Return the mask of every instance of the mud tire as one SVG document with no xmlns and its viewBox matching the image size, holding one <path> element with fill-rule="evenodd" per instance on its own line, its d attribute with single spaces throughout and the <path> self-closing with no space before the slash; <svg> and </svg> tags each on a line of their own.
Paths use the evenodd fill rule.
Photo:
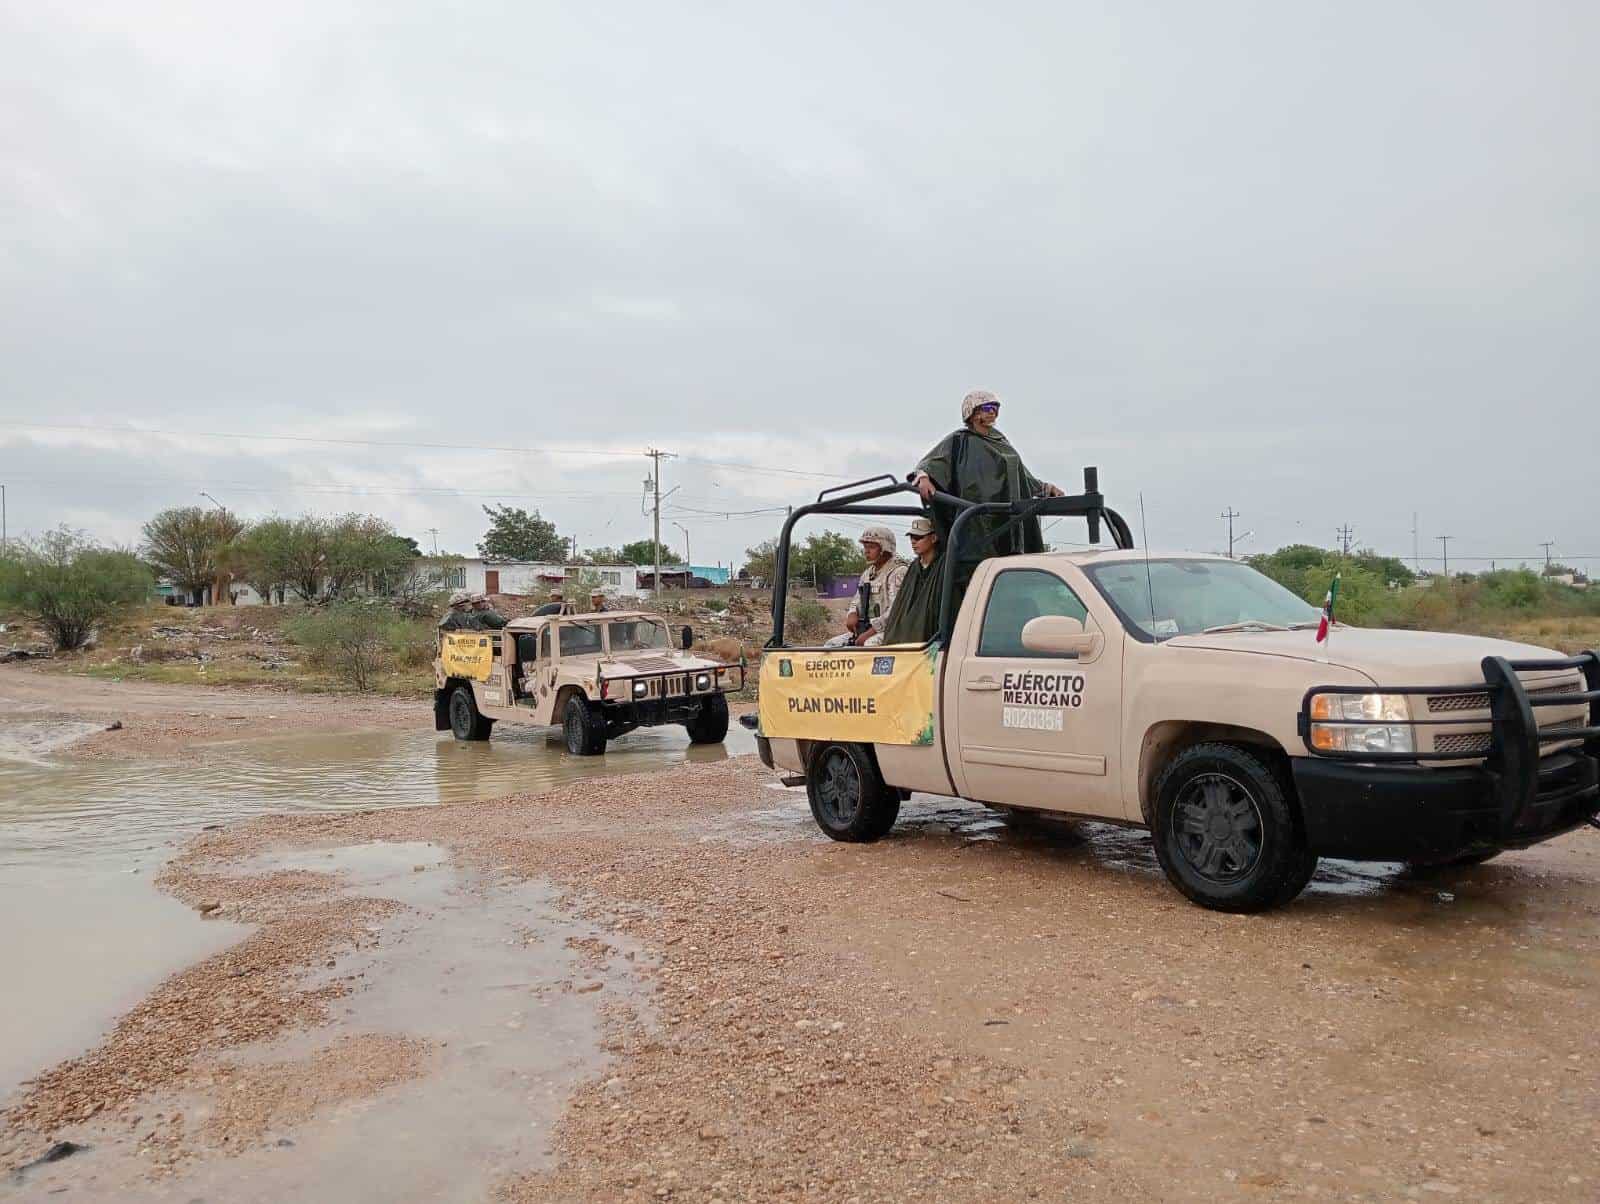
<svg viewBox="0 0 1600 1204">
<path fill-rule="evenodd" d="M 457 741 L 487 741 L 490 737 L 493 721 L 484 717 L 478 709 L 471 688 L 465 685 L 459 685 L 451 692 L 447 706 L 451 732 Z"/>
<path fill-rule="evenodd" d="M 1312 876 L 1318 859 L 1310 852 L 1289 789 L 1278 772 L 1253 749 L 1226 743 L 1205 743 L 1184 750 L 1165 768 L 1156 785 L 1153 825 L 1156 856 L 1170 882 L 1190 900 L 1208 909 L 1239 913 L 1258 912 L 1285 904 L 1301 892 Z"/>
<path fill-rule="evenodd" d="M 729 712 L 726 696 L 718 692 L 706 698 L 694 719 L 686 720 L 684 725 L 693 744 L 714 744 L 724 742 L 729 726 Z"/>
<path fill-rule="evenodd" d="M 860 745 L 851 743 L 826 743 L 817 748 L 812 755 L 806 773 L 808 798 L 814 819 L 823 832 L 833 840 L 850 843 L 864 843 L 878 840 L 891 830 L 897 818 L 901 800 L 899 791 L 885 785 L 873 759 Z"/>
<path fill-rule="evenodd" d="M 563 735 L 568 752 L 576 756 L 590 756 L 604 754 L 607 740 L 606 721 L 592 709 L 585 698 L 575 695 L 568 699 L 563 711 Z"/>
</svg>

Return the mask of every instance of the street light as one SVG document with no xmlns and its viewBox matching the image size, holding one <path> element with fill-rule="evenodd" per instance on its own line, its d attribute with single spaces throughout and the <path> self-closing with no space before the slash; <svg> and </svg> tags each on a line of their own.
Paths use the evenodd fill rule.
<svg viewBox="0 0 1600 1204">
<path fill-rule="evenodd" d="M 202 490 L 199 495 L 204 497 L 213 503 L 220 510 L 226 513 L 227 508 L 221 503 L 206 491 Z"/>
<path fill-rule="evenodd" d="M 692 576 L 692 557 L 690 553 L 690 547 L 689 530 L 681 524 L 673 520 L 669 520 L 673 526 L 677 527 L 684 534 L 685 544 L 686 588 L 690 576 Z"/>
</svg>

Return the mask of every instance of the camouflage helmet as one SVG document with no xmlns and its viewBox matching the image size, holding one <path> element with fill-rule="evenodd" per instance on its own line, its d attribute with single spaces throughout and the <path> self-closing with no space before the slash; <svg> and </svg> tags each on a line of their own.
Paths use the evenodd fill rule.
<svg viewBox="0 0 1600 1204">
<path fill-rule="evenodd" d="M 999 400 L 994 393 L 986 390 L 975 390 L 968 393 L 963 399 L 961 407 L 961 415 L 963 423 L 969 422 L 974 412 L 981 406 L 991 404 L 999 408 Z"/>
<path fill-rule="evenodd" d="M 456 589 L 450 595 L 448 601 L 449 607 L 454 608 L 468 604 L 472 601 L 473 595 L 468 591 L 464 589 Z"/>
</svg>

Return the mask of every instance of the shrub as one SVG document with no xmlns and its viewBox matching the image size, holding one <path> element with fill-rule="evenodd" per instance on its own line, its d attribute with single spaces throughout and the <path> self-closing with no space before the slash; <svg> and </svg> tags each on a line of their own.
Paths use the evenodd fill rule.
<svg viewBox="0 0 1600 1204">
<path fill-rule="evenodd" d="M 832 632 L 832 617 L 827 608 L 817 601 L 803 597 L 790 599 L 785 608 L 785 622 L 784 643 L 792 645 L 803 645 L 823 642 Z"/>
<path fill-rule="evenodd" d="M 310 661 L 316 666 L 332 670 L 350 682 L 359 691 L 365 692 L 380 671 L 415 654 L 416 629 L 419 625 L 400 616 L 387 606 L 367 601 L 345 601 L 297 617 L 284 626 L 292 640 L 306 649 Z"/>
<path fill-rule="evenodd" d="M 147 599 L 154 585 L 149 570 L 132 553 L 99 547 L 88 542 L 84 534 L 63 527 L 37 540 L 14 543 L 6 557 L 0 560 L 0 603 L 30 616 L 46 628 L 58 650 L 71 650 L 83 646 L 98 623 Z"/>
</svg>

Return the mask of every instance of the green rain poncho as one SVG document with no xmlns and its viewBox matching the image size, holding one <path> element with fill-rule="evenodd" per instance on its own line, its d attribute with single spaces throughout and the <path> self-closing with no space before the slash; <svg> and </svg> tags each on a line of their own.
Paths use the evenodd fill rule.
<svg viewBox="0 0 1600 1204">
<path fill-rule="evenodd" d="M 995 428 L 985 436 L 964 427 L 943 438 L 919 463 L 916 470 L 927 473 L 940 490 L 973 502 L 1021 501 L 1042 494 L 1046 485 L 1030 473 L 1009 441 Z M 961 548 L 953 551 L 947 535 L 956 516 L 951 507 L 935 505 L 932 517 L 939 531 L 942 552 L 958 555 L 957 589 L 963 589 L 977 563 L 986 557 L 1045 551 L 1038 517 L 1030 518 L 993 544 L 983 542 L 989 534 L 1006 526 L 1011 520 L 1005 515 L 980 516 L 970 521 L 964 529 Z"/>
<path fill-rule="evenodd" d="M 923 644 L 932 638 L 937 629 L 943 571 L 943 556 L 939 555 L 925 568 L 919 558 L 912 561 L 899 588 L 887 621 L 883 643 L 888 644 Z"/>
</svg>

